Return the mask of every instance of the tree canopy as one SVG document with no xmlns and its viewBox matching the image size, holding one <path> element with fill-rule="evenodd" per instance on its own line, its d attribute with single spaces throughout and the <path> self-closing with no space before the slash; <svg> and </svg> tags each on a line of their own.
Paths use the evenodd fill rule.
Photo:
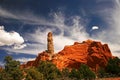
<svg viewBox="0 0 120 80">
<path fill-rule="evenodd" d="M 22 79 L 27 80 L 79 80 L 83 79 L 87 80 L 94 79 L 96 76 L 94 72 L 86 65 L 85 64 L 81 64 L 79 69 L 73 69 L 75 68 L 71 69 L 72 70 L 66 68 L 61 71 L 51 62 L 49 61 L 40 61 L 39 66 L 37 67 L 31 67 L 23 69 L 20 69 L 20 62 L 15 60 L 10 56 L 6 56 L 4 60 L 5 62 L 5 66 L 4 68 L 0 70 L 0 80 L 24 80 Z M 101 68 L 98 72 L 98 77 L 107 77 L 120 76 L 120 59 L 116 57 L 117 58 L 114 58 L 109 60 L 107 66 L 106 64 L 106 68 Z"/>
<path fill-rule="evenodd" d="M 23 74 L 21 69 L 20 68 L 20 62 L 15 60 L 13 60 L 11 56 L 6 56 L 4 60 L 5 62 L 5 69 L 4 69 L 1 71 L 0 80 L 22 80 L 23 78 Z"/>
</svg>

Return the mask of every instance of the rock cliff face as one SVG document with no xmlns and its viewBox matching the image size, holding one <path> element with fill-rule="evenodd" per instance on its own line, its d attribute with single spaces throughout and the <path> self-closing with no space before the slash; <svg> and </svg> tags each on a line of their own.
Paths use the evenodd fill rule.
<svg viewBox="0 0 120 80">
<path fill-rule="evenodd" d="M 62 69 L 66 67 L 69 68 L 79 68 L 81 64 L 85 64 L 89 66 L 92 70 L 96 71 L 101 67 L 105 67 L 107 63 L 110 58 L 114 58 L 113 57 L 109 48 L 107 44 L 101 44 L 101 42 L 94 41 L 90 40 L 86 40 L 88 41 L 85 41 L 81 43 L 75 42 L 74 45 L 69 46 L 65 46 L 65 48 L 61 51 L 53 58 L 52 62 L 60 69 Z"/>
<path fill-rule="evenodd" d="M 100 42 L 89 40 L 85 41 L 81 42 L 83 43 L 76 42 L 72 45 L 68 46 L 65 46 L 64 49 L 56 54 L 53 55 L 51 60 L 49 55 L 48 54 L 50 53 L 44 52 L 41 53 L 37 56 L 39 57 L 36 57 L 35 61 L 33 61 L 32 60 L 31 65 L 29 61 L 26 65 L 26 67 L 29 62 L 30 66 L 37 66 L 40 60 L 47 60 L 53 62 L 61 71 L 64 68 L 70 68 L 68 69 L 75 68 L 79 68 L 81 64 L 85 64 L 89 66 L 93 71 L 97 71 L 100 67 L 105 67 L 107 63 L 110 58 L 114 58 L 113 57 L 109 48 L 107 44 L 103 44 Z"/>
</svg>

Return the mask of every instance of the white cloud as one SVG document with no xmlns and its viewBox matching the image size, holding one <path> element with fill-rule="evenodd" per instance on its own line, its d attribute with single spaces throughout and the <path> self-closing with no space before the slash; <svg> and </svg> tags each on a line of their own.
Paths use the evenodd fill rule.
<svg viewBox="0 0 120 80">
<path fill-rule="evenodd" d="M 110 45 L 112 50 L 114 54 L 120 57 L 120 53 L 116 51 L 120 51 L 120 47 L 119 49 L 120 45 L 120 21 L 119 23 L 120 19 L 120 0 L 115 0 L 115 5 L 114 3 L 115 7 L 113 9 L 112 7 L 110 18 L 112 19 L 109 19 L 107 18 L 109 22 L 110 29 L 109 32 L 109 36 L 111 40 L 110 39 L 110 43 L 113 45 Z"/>
<path fill-rule="evenodd" d="M 0 30 L 4 30 L 4 26 L 0 26 Z"/>
<path fill-rule="evenodd" d="M 56 13 L 54 14 L 53 15 L 53 20 L 52 24 L 56 25 L 56 27 L 60 30 L 60 34 L 53 34 L 54 41 L 55 51 L 56 52 L 57 52 L 63 49 L 65 45 L 71 45 L 76 41 L 82 41 L 88 39 L 89 37 L 88 33 L 86 32 L 83 25 L 81 25 L 80 20 L 81 22 L 81 18 L 78 16 L 76 16 L 72 17 L 73 22 L 72 20 L 73 25 L 69 26 L 64 23 L 65 19 L 64 15 L 61 13 Z M 30 33 L 26 35 L 26 39 L 30 40 L 31 41 L 39 43 L 37 44 L 39 45 L 35 47 L 37 48 L 35 49 L 42 51 L 46 49 L 47 49 L 47 34 L 49 31 L 54 32 L 56 32 L 56 29 L 53 28 L 47 29 L 44 31 L 41 30 L 41 28 L 37 29 L 36 29 L 34 33 Z M 70 35 L 69 36 L 65 36 L 66 33 Z M 41 47 L 38 48 L 38 46 L 41 46 Z"/>
<path fill-rule="evenodd" d="M 27 10 L 25 11 L 18 11 L 20 10 L 12 11 L 13 10 L 9 11 L 11 10 L 8 11 L 7 9 L 3 8 L 0 6 L 0 17 L 14 19 L 18 20 L 24 23 L 25 24 L 38 25 L 44 25 L 49 26 L 53 26 L 53 27 L 57 25 L 53 23 L 50 22 L 52 21 L 47 20 L 43 17 L 36 15 L 35 15 L 31 12 Z M 21 15 L 21 13 L 22 13 L 22 14 Z"/>
<path fill-rule="evenodd" d="M 28 45 L 25 44 L 18 44 L 20 45 L 16 44 L 13 46 L 13 49 L 22 49 Z"/>
<path fill-rule="evenodd" d="M 99 14 L 104 21 L 108 24 L 106 28 L 105 28 L 100 32 L 99 32 L 92 36 L 93 39 L 101 40 L 102 42 L 107 43 L 108 43 L 109 46 L 113 54 L 113 55 L 118 56 L 120 57 L 120 52 L 119 54 L 120 48 L 119 49 L 120 45 L 120 21 L 119 23 L 120 19 L 120 0 L 114 0 L 113 2 L 114 6 L 105 8 L 104 7 L 104 10 L 102 6 L 97 13 L 98 14 Z"/>
<path fill-rule="evenodd" d="M 0 6 L 0 16 L 1 16 L 5 18 L 16 18 L 18 17 L 14 15 L 8 11 L 4 9 Z"/>
<path fill-rule="evenodd" d="M 23 58 L 14 59 L 17 61 L 20 61 L 21 63 L 25 63 L 29 61 L 35 60 L 35 58 L 27 58 L 23 57 Z"/>
<path fill-rule="evenodd" d="M 10 32 L 5 31 L 4 26 L 0 26 L 0 46 L 12 46 L 17 47 L 19 44 L 19 48 L 24 48 L 25 46 L 24 44 L 24 46 L 20 44 L 22 44 L 24 43 L 24 40 L 22 36 L 20 36 L 20 34 L 14 31 Z"/>
<path fill-rule="evenodd" d="M 72 39 L 68 37 L 62 36 L 58 35 L 60 36 L 56 36 L 52 37 L 54 38 L 54 43 L 55 51 L 57 52 L 63 49 L 64 47 L 64 46 L 68 45 L 72 45 L 73 44 L 75 40 Z"/>
<path fill-rule="evenodd" d="M 57 29 L 59 29 L 59 34 L 54 34 L 54 32 L 57 32 L 55 28 L 56 27 L 48 28 L 43 31 L 42 30 L 41 28 L 36 29 L 33 33 L 26 33 L 25 35 L 25 39 L 30 42 L 32 43 L 28 43 L 26 48 L 24 49 L 19 50 L 15 50 L 7 48 L 5 49 L 11 52 L 22 53 L 32 54 L 37 55 L 39 51 L 40 52 L 41 52 L 47 49 L 47 33 L 51 31 L 52 33 L 53 31 L 54 44 L 55 48 L 55 52 L 57 52 L 63 49 L 65 45 L 71 45 L 76 41 L 81 41 L 85 40 L 89 38 L 89 34 L 85 31 L 85 29 L 83 25 L 81 25 L 81 18 L 78 16 L 71 17 L 72 21 L 70 22 L 74 24 L 70 26 L 69 26 L 65 24 L 65 21 L 66 19 L 63 14 L 59 12 L 60 13 L 56 13 L 52 15 L 53 17 L 52 21 L 51 19 L 51 25 L 52 23 L 55 27 L 56 26 Z M 65 36 L 67 34 L 70 36 Z M 50 24 L 49 26 L 51 26 Z M 46 23 L 47 25 L 47 22 Z"/>
<path fill-rule="evenodd" d="M 0 62 L 0 67 L 3 67 L 4 65 L 4 63 L 2 62 Z"/>
<path fill-rule="evenodd" d="M 109 45 L 113 54 L 113 55 L 117 55 L 120 56 L 120 54 L 115 52 L 118 51 L 119 51 L 120 40 L 119 36 L 120 36 L 120 16 L 120 4 L 119 0 L 115 0 L 114 2 L 115 6 L 114 7 L 104 8 L 104 10 L 102 6 L 100 10 L 100 8 L 95 10 L 95 13 L 93 10 L 93 14 L 96 14 L 104 19 L 105 22 L 109 24 L 108 26 L 109 27 L 102 30 L 102 31 L 95 34 L 90 37 L 88 33 L 86 31 L 84 25 L 81 24 L 81 20 L 82 20 L 80 16 L 72 16 L 71 19 L 73 20 L 70 22 L 74 24 L 69 26 L 65 24 L 66 19 L 64 15 L 65 14 L 60 13 L 60 12 L 53 14 L 52 15 L 53 19 L 49 20 L 48 20 L 43 17 L 38 16 L 33 14 L 30 12 L 29 13 L 27 12 L 22 14 L 18 14 L 22 12 L 14 13 L 10 12 L 2 8 L 0 8 L 0 16 L 5 17 L 17 19 L 22 21 L 26 24 L 41 25 L 48 26 L 52 26 L 59 29 L 60 30 L 60 34 L 56 35 L 54 35 L 54 40 L 55 50 L 58 51 L 62 49 L 63 49 L 64 46 L 67 45 L 73 44 L 75 41 L 82 41 L 87 39 L 90 38 L 97 40 L 100 40 L 105 43 L 109 43 Z M 36 42 L 34 43 L 30 43 L 26 45 L 28 45 L 25 49 L 17 50 L 7 49 L 8 51 L 15 52 L 19 52 L 31 54 L 35 54 L 36 55 L 37 53 L 42 51 L 46 49 L 46 47 L 47 41 L 46 43 L 47 33 L 50 31 L 55 32 L 55 29 L 53 28 L 50 29 L 50 28 L 44 31 L 41 30 L 41 28 L 37 29 L 36 29 L 34 33 L 26 33 L 24 37 L 30 41 Z M 93 26 L 92 29 L 93 30 L 99 29 L 99 26 Z M 65 36 L 65 34 L 68 34 L 68 36 Z M 118 47 L 116 47 L 116 44 L 118 44 Z M 1 43 L 0 43 L 1 45 L 3 44 Z M 86 24 L 85 22 L 84 24 Z"/>
<path fill-rule="evenodd" d="M 100 28 L 97 26 L 93 26 L 91 30 L 96 30 Z"/>
</svg>

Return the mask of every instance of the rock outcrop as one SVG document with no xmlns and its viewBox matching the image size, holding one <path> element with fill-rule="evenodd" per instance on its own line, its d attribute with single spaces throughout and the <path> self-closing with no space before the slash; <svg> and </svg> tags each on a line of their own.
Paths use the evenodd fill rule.
<svg viewBox="0 0 120 80">
<path fill-rule="evenodd" d="M 50 53 L 48 54 L 52 56 L 54 53 L 54 48 L 53 41 L 52 32 L 49 32 L 47 36 L 48 36 L 47 39 L 47 52 Z"/>
<path fill-rule="evenodd" d="M 65 67 L 70 68 L 79 68 L 81 64 L 85 64 L 89 66 L 93 71 L 97 71 L 100 67 L 105 67 L 107 63 L 110 58 L 114 58 L 113 57 L 109 48 L 107 44 L 101 44 L 101 42 L 94 41 L 90 40 L 86 40 L 88 41 L 85 41 L 81 43 L 75 42 L 74 45 L 69 46 L 65 46 L 63 50 L 58 53 L 53 59 L 52 62 L 60 69 L 67 68 Z"/>
<path fill-rule="evenodd" d="M 53 55 L 51 60 L 48 52 L 43 52 L 38 55 L 38 57 L 36 57 L 35 61 L 31 62 L 31 65 L 29 61 L 26 65 L 26 67 L 29 62 L 30 66 L 37 66 L 39 62 L 39 61 L 43 60 L 47 60 L 53 62 L 61 71 L 64 68 L 70 68 L 68 69 L 76 68 L 76 69 L 80 67 L 81 64 L 85 64 L 89 66 L 93 71 L 97 71 L 100 67 L 105 67 L 107 63 L 110 58 L 114 58 L 113 57 L 109 48 L 107 44 L 101 44 L 103 43 L 96 41 L 89 40 L 85 41 L 81 42 L 83 43 L 76 42 L 72 45 L 68 46 L 65 46 L 64 49 L 56 54 Z"/>
</svg>

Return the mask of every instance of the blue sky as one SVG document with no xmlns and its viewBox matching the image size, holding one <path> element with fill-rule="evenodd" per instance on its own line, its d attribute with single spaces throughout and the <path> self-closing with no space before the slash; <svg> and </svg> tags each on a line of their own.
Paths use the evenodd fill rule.
<svg viewBox="0 0 120 80">
<path fill-rule="evenodd" d="M 20 61 L 23 62 L 34 59 L 38 54 L 39 53 L 45 50 L 46 50 L 46 46 L 47 40 L 46 41 L 47 36 L 46 36 L 49 31 L 52 31 L 54 36 L 54 40 L 55 50 L 56 53 L 64 48 L 65 45 L 72 45 L 75 41 L 81 42 L 88 39 L 98 40 L 108 44 L 113 54 L 114 55 L 120 57 L 120 30 L 120 0 L 68 0 L 18 0 L 0 0 L 0 64 L 3 65 L 3 60 L 4 56 L 8 55 L 12 55 L 15 59 Z"/>
</svg>

